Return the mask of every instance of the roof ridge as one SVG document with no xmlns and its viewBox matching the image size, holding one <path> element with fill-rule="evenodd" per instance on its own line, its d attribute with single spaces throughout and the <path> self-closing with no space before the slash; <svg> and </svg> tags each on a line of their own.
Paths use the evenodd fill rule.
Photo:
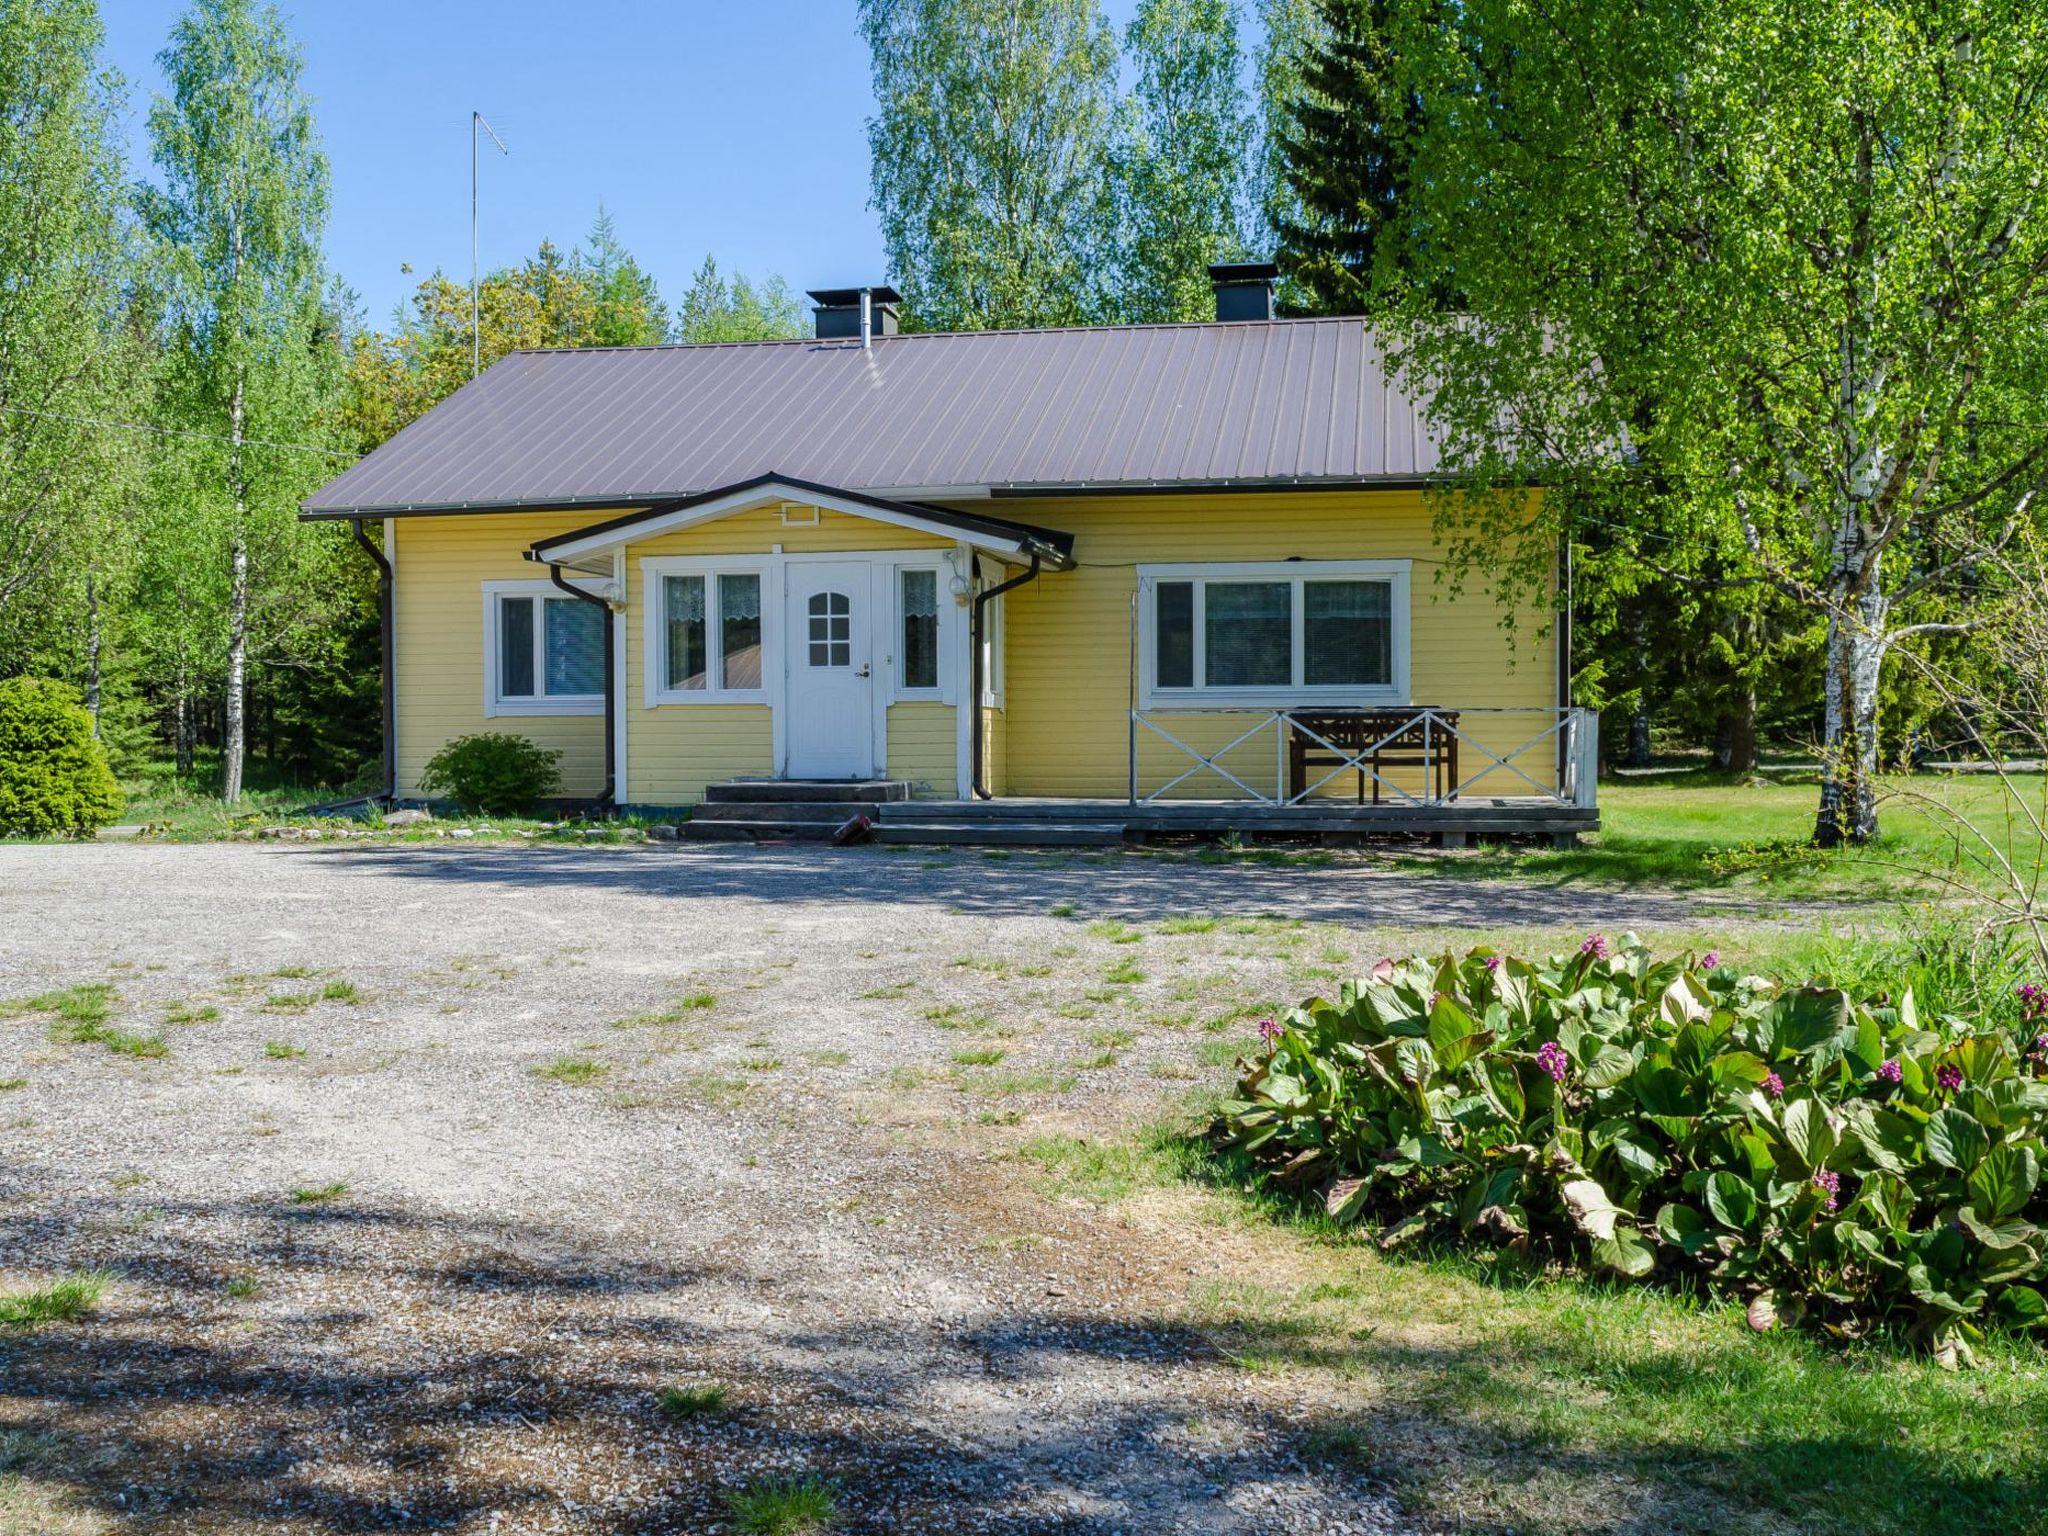
<svg viewBox="0 0 2048 1536">
<path fill-rule="evenodd" d="M 1361 315 L 1336 316 L 1295 316 L 1226 321 L 1165 321 L 1116 323 L 1104 322 L 1057 326 L 1023 326 L 965 330 L 898 332 L 871 337 L 874 344 L 997 336 L 1126 333 L 1169 331 L 1243 329 L 1313 325 L 1354 324 L 1370 328 L 1369 317 Z M 840 350 L 861 350 L 859 338 L 802 336 L 707 342 L 669 342 L 605 346 L 513 348 L 502 356 L 545 356 L 802 346 Z"/>
</svg>

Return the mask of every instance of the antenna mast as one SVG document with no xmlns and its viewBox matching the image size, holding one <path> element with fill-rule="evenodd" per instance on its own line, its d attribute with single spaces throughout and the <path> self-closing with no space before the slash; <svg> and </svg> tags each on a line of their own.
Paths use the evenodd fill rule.
<svg viewBox="0 0 2048 1536">
<path fill-rule="evenodd" d="M 472 111 L 472 123 L 472 377 L 476 377 L 480 371 L 479 235 L 478 230 L 478 198 L 480 133 L 488 134 L 502 155 L 510 151 L 480 111 Z"/>
</svg>

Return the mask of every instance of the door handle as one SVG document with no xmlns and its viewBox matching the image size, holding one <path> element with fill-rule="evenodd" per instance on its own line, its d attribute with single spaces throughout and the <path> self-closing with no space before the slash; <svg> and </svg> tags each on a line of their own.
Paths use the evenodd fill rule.
<svg viewBox="0 0 2048 1536">
<path fill-rule="evenodd" d="M 859 678 L 867 678 L 871 676 L 871 663 L 863 662 L 860 666 L 855 675 Z"/>
</svg>

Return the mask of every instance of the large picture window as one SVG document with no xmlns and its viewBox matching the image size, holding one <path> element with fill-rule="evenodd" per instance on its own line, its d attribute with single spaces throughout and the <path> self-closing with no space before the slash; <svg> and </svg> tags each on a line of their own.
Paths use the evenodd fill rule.
<svg viewBox="0 0 2048 1536">
<path fill-rule="evenodd" d="M 602 710 L 604 673 L 604 615 L 595 604 L 567 596 L 547 582 L 504 582 L 486 586 L 487 714 L 593 713 Z"/>
<path fill-rule="evenodd" d="M 1144 567 L 1142 659 L 1144 700 L 1148 706 L 1181 702 L 1276 706 L 1299 702 L 1376 704 L 1407 701 L 1408 562 L 1325 562 Z"/>
<path fill-rule="evenodd" d="M 740 696 L 759 699 L 763 689 L 763 577 L 760 571 L 697 571 L 681 574 L 662 574 L 653 586 L 660 606 L 656 629 L 660 641 L 653 671 L 660 697 L 679 700 Z"/>
</svg>

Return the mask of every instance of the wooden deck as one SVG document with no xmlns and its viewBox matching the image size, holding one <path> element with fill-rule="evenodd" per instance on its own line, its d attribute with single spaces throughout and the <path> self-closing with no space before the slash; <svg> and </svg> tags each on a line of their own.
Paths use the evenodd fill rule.
<svg viewBox="0 0 2048 1536">
<path fill-rule="evenodd" d="M 1422 806 L 1386 803 L 1360 806 L 1343 800 L 1283 807 L 1254 801 L 1200 800 L 1141 802 L 1045 798 L 999 798 L 991 801 L 901 800 L 876 805 L 876 839 L 889 843 L 1101 846 L 1177 838 L 1207 838 L 1231 835 L 1340 842 L 1424 838 L 1456 847 L 1480 836 L 1566 841 L 1599 828 L 1597 810 L 1566 805 L 1545 797 L 1470 796 L 1451 803 Z"/>
</svg>

